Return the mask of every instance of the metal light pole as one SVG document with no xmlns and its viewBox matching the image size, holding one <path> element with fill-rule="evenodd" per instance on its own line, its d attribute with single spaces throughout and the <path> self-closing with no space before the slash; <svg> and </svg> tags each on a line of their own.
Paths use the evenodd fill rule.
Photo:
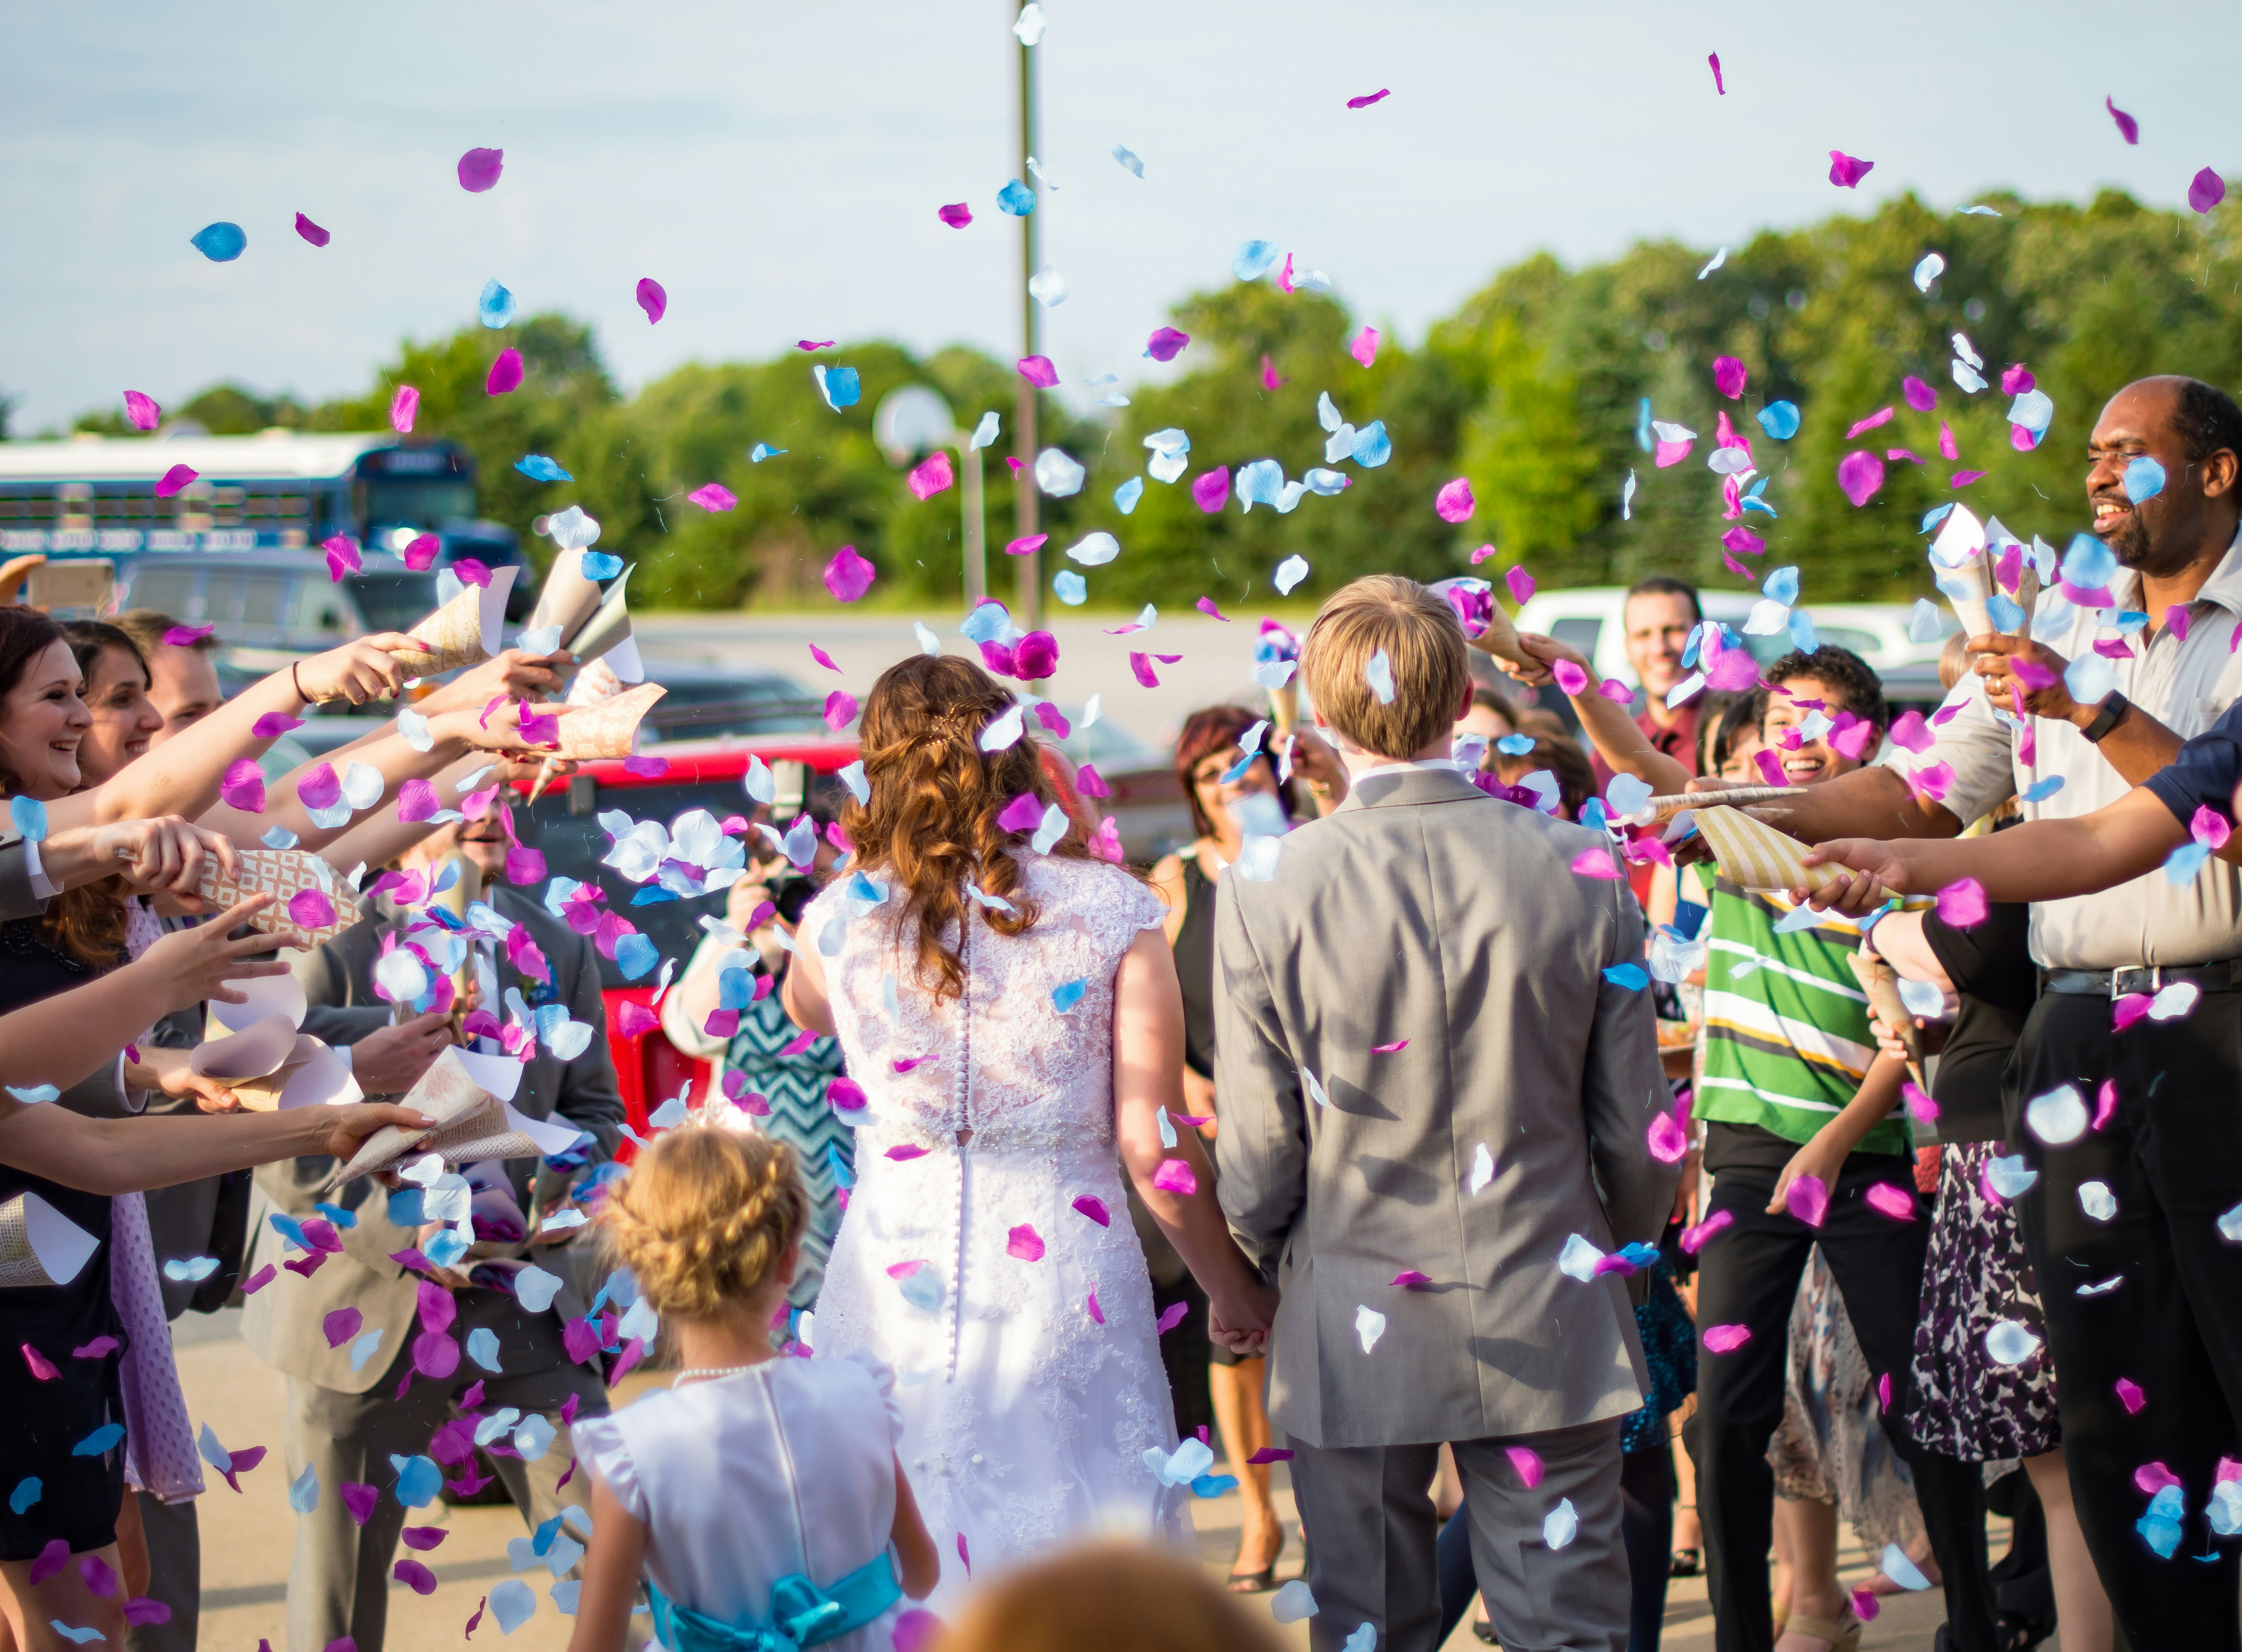
<svg viewBox="0 0 2242 1652">
<path fill-rule="evenodd" d="M 1034 199 L 1034 209 L 1022 218 L 1022 257 L 1018 289 L 1022 312 L 1022 356 L 1040 354 L 1040 308 L 1026 285 L 1038 269 L 1040 192 L 1026 164 L 1036 145 L 1034 48 L 1024 43 L 1018 46 L 1019 130 L 1019 178 Z M 1024 540 L 1038 534 L 1039 501 L 1033 468 L 1038 449 L 1037 388 L 1024 377 L 1019 379 L 1015 418 L 1015 455 L 1020 468 L 1016 479 L 1016 536 Z M 1016 622 L 1028 630 L 1040 627 L 1043 607 L 1039 550 L 1018 557 Z"/>
</svg>

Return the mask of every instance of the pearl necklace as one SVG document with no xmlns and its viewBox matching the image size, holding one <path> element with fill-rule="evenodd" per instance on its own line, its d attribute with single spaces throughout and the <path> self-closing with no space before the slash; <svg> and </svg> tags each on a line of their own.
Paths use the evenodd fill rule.
<svg viewBox="0 0 2242 1652">
<path fill-rule="evenodd" d="M 713 1379 L 750 1372 L 767 1360 L 722 1367 L 708 1367 L 687 1368 L 680 1371 L 670 1385 L 674 1390 L 689 1379 Z"/>
</svg>

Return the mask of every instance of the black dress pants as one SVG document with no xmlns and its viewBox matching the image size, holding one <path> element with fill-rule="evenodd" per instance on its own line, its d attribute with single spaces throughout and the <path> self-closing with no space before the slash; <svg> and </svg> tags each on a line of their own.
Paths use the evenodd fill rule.
<svg viewBox="0 0 2242 1652">
<path fill-rule="evenodd" d="M 2242 1452 L 2242 1249 L 2222 1239 L 2218 1218 L 2242 1203 L 2242 991 L 2205 991 L 2187 1017 L 2115 1031 L 2108 998 L 2047 992 L 2037 1003 L 2007 1076 L 2010 1138 L 2040 1176 L 2018 1200 L 2022 1230 L 2037 1273 L 2057 1376 L 2064 1447 L 2083 1534 L 2131 1645 L 2231 1652 L 2242 1646 L 2238 1627 L 2238 1542 L 2212 1534 L 2205 1513 L 2219 1459 Z M 2078 1088 L 2091 1116 L 2104 1080 L 2115 1083 L 2116 1109 L 2105 1126 L 2058 1147 L 2040 1142 L 2018 1117 L 2030 1100 L 2067 1083 Z M 2178 1478 L 2184 1508 L 2178 1547 L 2164 1559 L 2138 1527 L 2154 1493 L 2155 1463 Z M 2139 1387 L 2141 1406 L 2131 1413 L 2119 1396 L 2120 1379 Z M 2099 1220 L 2087 1208 L 2104 1209 L 2103 1189 L 2115 1209 Z"/>
<path fill-rule="evenodd" d="M 1730 1211 L 1735 1225 L 1715 1236 L 1698 1257 L 1698 1499 L 1718 1652 L 1768 1652 L 1774 1642 L 1767 1557 L 1771 1544 L 1773 1477 L 1765 1453 L 1782 1415 L 1789 1319 L 1809 1252 L 1818 1242 L 1843 1298 L 1849 1320 L 1871 1373 L 1890 1378 L 1891 1395 L 1881 1418 L 1896 1451 L 1911 1463 L 1920 1452 L 1904 1428 L 1920 1283 L 1930 1226 L 1926 1213 L 1903 1222 L 1876 1211 L 1863 1196 L 1876 1181 L 1892 1179 L 1891 1160 L 1863 1165 L 1851 1160 L 1837 1179 L 1822 1227 L 1811 1228 L 1787 1213 L 1766 1214 L 1774 1184 L 1724 1172 L 1715 1178 L 1708 1213 Z M 1747 1326 L 1749 1339 L 1728 1353 L 1713 1353 L 1702 1340 L 1711 1326 Z"/>
</svg>

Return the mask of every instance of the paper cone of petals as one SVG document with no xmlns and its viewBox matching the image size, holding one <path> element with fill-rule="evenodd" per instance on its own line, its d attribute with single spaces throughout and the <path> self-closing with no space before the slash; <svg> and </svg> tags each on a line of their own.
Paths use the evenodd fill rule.
<svg viewBox="0 0 2242 1652">
<path fill-rule="evenodd" d="M 668 691 L 659 684 L 645 683 L 591 706 L 564 708 L 557 715 L 559 749 L 547 754 L 560 759 L 579 761 L 620 758 L 630 755 L 640 724 L 651 708 Z"/>
<path fill-rule="evenodd" d="M 1735 808 L 1722 806 L 1698 809 L 1694 819 L 1713 851 L 1722 874 L 1748 891 L 1778 894 L 1794 889 L 1818 890 L 1840 879 L 1843 872 L 1826 867 L 1805 866 L 1806 846 Z"/>
<path fill-rule="evenodd" d="M 1982 551 L 1940 574 L 1939 583 L 1962 627 L 1963 637 L 1982 635 L 1997 631 L 1991 621 L 1989 604 L 1995 590 L 1990 568 Z"/>
<path fill-rule="evenodd" d="M 412 628 L 408 635 L 423 646 L 420 651 L 393 650 L 393 656 L 415 675 L 430 675 L 480 663 L 493 657 L 500 637 L 506 600 L 517 570 L 510 566 L 493 569 L 487 587 L 467 586 L 445 605 Z"/>
<path fill-rule="evenodd" d="M 1907 1066 L 1919 1088 L 1923 1084 L 1923 1066 L 1925 1052 L 1922 1032 L 1901 996 L 1897 972 L 1889 961 L 1880 957 L 1849 950 L 1844 956 L 1868 997 L 1873 1013 L 1897 1035 L 1907 1051 Z"/>
<path fill-rule="evenodd" d="M 213 910 L 223 910 L 258 893 L 273 893 L 279 900 L 249 917 L 250 925 L 267 934 L 299 930 L 316 947 L 359 921 L 355 897 L 324 859 L 305 850 L 251 850 L 236 851 L 239 876 L 227 878 L 214 857 L 205 861 L 197 890 Z M 331 922 L 315 926 L 299 923 L 290 917 L 289 903 L 298 894 L 312 890 L 326 897 L 335 916 Z"/>
<path fill-rule="evenodd" d="M 1472 646 L 1495 657 L 1525 667 L 1538 668 L 1541 662 L 1530 659 L 1520 645 L 1514 623 L 1498 601 L 1490 605 L 1491 609 L 1485 628 L 1478 636 L 1467 639 Z"/>
<path fill-rule="evenodd" d="M 211 1002 L 205 1038 L 190 1057 L 191 1070 L 226 1085 L 248 1111 L 273 1111 L 303 1105 L 356 1102 L 364 1097 L 349 1067 L 324 1041 L 297 1031 L 307 1006 L 305 993 L 292 976 L 246 979 L 232 984 L 247 999 L 240 1004 Z"/>
<path fill-rule="evenodd" d="M 601 587 L 582 573 L 583 549 L 565 549 L 556 557 L 542 587 L 535 608 L 522 630 L 532 633 L 556 625 L 564 641 L 578 631 L 601 602 Z"/>
<path fill-rule="evenodd" d="M 604 601 L 565 645 L 576 661 L 579 668 L 601 658 L 632 636 L 631 619 L 622 592 L 629 573 L 627 569 L 623 578 L 617 581 Z"/>
<path fill-rule="evenodd" d="M 1268 690 L 1272 721 L 1279 737 L 1290 735 L 1296 730 L 1299 720 L 1299 684 L 1296 676 L 1284 684 Z"/>
<path fill-rule="evenodd" d="M 73 1281 L 98 1247 L 98 1242 L 36 1193 L 26 1192 L 0 1204 L 0 1288 L 50 1287 Z"/>
<path fill-rule="evenodd" d="M 485 1159 L 547 1157 L 567 1151 L 582 1135 L 574 1126 L 527 1118 L 508 1105 L 508 1098 L 519 1085 L 523 1064 L 508 1056 L 486 1057 L 453 1047 L 444 1051 L 400 1103 L 436 1121 L 433 1130 L 420 1131 L 386 1126 L 366 1138 L 351 1160 L 335 1172 L 326 1186 L 332 1191 L 359 1175 L 377 1173 L 428 1151 L 441 1154 L 449 1167 Z"/>
</svg>

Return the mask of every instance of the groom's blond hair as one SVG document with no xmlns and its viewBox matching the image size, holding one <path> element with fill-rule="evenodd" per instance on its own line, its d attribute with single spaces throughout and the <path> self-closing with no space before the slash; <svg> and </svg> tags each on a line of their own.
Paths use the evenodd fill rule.
<svg viewBox="0 0 2242 1652">
<path fill-rule="evenodd" d="M 1369 575 L 1351 582 L 1324 602 L 1301 647 L 1300 672 L 1314 706 L 1330 725 L 1362 750 L 1405 762 L 1451 730 L 1459 708 L 1471 686 L 1466 641 L 1459 619 L 1447 600 L 1414 581 L 1394 575 Z M 1381 702 L 1369 680 L 1368 668 L 1382 648 L 1391 672 L 1393 694 L 1390 702 Z"/>
</svg>

